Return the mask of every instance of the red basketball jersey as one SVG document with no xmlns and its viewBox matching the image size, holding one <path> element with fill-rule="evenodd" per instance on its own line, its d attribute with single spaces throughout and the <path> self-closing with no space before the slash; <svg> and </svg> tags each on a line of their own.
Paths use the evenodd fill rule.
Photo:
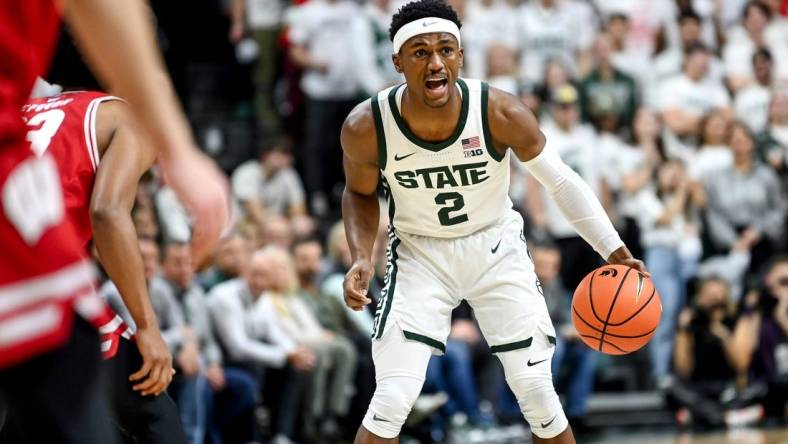
<svg viewBox="0 0 788 444">
<path fill-rule="evenodd" d="M 51 97 L 29 100 L 22 108 L 23 119 L 28 127 L 27 138 L 34 153 L 40 157 L 47 151 L 54 159 L 60 175 L 63 192 L 66 219 L 73 228 L 82 246 L 86 247 L 93 236 L 90 219 L 89 208 L 96 172 L 100 159 L 96 136 L 96 116 L 99 106 L 103 102 L 120 99 L 100 92 L 86 91 L 65 93 Z"/>
</svg>

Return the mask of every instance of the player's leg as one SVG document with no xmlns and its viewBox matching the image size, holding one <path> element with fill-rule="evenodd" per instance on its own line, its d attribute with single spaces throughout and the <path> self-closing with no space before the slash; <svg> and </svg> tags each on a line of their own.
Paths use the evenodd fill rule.
<svg viewBox="0 0 788 444">
<path fill-rule="evenodd" d="M 433 353 L 445 351 L 445 341 L 449 334 L 451 310 L 458 304 L 456 288 L 446 288 L 457 280 L 452 277 L 451 263 L 457 263 L 451 241 L 404 235 L 399 237 L 392 231 L 390 235 L 386 281 L 378 307 L 373 334 L 372 352 L 377 384 L 372 400 L 356 437 L 355 444 L 396 443 L 401 429 L 416 399 L 421 391 L 430 357 Z"/>
<path fill-rule="evenodd" d="M 551 362 L 555 348 L 555 333 L 522 234 L 522 218 L 513 212 L 495 225 L 476 234 L 468 239 L 467 281 L 469 287 L 466 298 L 473 308 L 481 329 L 492 351 L 503 364 L 506 381 L 516 398 L 521 411 L 530 426 L 535 443 L 550 443 L 575 444 L 574 438 L 552 381 Z"/>
<path fill-rule="evenodd" d="M 127 433 L 135 438 L 137 442 L 153 444 L 186 444 L 187 440 L 184 431 L 177 406 L 166 391 L 157 396 L 143 396 L 132 388 L 133 384 L 128 379 L 129 375 L 141 367 L 142 363 L 142 358 L 135 344 L 125 339 L 120 339 L 117 354 L 111 359 L 103 362 L 109 377 L 112 408 L 118 425 Z"/>
<path fill-rule="evenodd" d="M 398 443 L 398 436 L 416 399 L 420 393 L 424 382 L 427 366 L 434 349 L 424 343 L 406 339 L 398 324 L 389 327 L 380 340 L 374 341 L 372 345 L 376 374 L 376 389 L 369 407 L 356 436 L 354 444 L 371 444 Z"/>
</svg>

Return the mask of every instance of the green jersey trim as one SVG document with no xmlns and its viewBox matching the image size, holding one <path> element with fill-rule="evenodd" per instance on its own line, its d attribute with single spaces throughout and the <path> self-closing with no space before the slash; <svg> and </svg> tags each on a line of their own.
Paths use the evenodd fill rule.
<svg viewBox="0 0 788 444">
<path fill-rule="evenodd" d="M 381 170 L 385 169 L 387 161 L 387 148 L 384 128 L 377 95 L 371 96 L 371 105 L 376 132 L 378 149 L 378 165 Z"/>
<path fill-rule="evenodd" d="M 400 114 L 396 101 L 396 94 L 399 89 L 405 85 L 405 83 L 391 89 L 388 98 L 390 109 L 396 123 L 402 133 L 413 143 L 422 148 L 435 152 L 439 151 L 455 143 L 461 134 L 466 124 L 469 108 L 470 95 L 467 84 L 461 79 L 457 79 L 457 83 L 460 87 L 462 94 L 462 101 L 461 110 L 457 125 L 453 134 L 447 139 L 441 142 L 436 143 L 425 141 L 412 132 Z"/>
<path fill-rule="evenodd" d="M 439 341 L 434 339 L 420 334 L 405 330 L 403 330 L 404 337 L 408 340 L 417 341 L 437 349 L 444 353 L 445 353 L 446 347 L 443 343 Z"/>
<path fill-rule="evenodd" d="M 487 82 L 481 82 L 481 98 L 482 118 L 483 136 L 484 134 L 485 145 L 489 155 L 494 159 L 499 162 L 503 160 L 504 156 L 499 153 L 495 148 L 489 125 L 488 110 L 489 86 Z"/>
</svg>

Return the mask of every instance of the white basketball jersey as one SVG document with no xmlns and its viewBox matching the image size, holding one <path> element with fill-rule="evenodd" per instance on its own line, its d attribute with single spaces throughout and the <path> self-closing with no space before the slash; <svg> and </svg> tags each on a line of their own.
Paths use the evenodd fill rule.
<svg viewBox="0 0 788 444">
<path fill-rule="evenodd" d="M 495 151 L 486 115 L 488 94 L 488 85 L 478 80 L 458 79 L 457 84 L 462 96 L 462 107 L 456 130 L 446 141 L 435 143 L 421 140 L 410 130 L 399 111 L 406 84 L 401 84 L 382 91 L 372 98 L 372 107 L 377 133 L 382 180 L 389 202 L 389 211 L 392 227 L 397 231 L 432 237 L 453 238 L 469 235 L 499 220 L 513 205 L 508 195 L 509 181 L 509 150 L 503 156 Z"/>
</svg>

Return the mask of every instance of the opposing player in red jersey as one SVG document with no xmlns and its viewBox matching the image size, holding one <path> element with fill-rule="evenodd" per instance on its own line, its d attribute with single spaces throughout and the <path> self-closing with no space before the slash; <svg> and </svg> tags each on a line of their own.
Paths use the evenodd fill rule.
<svg viewBox="0 0 788 444">
<path fill-rule="evenodd" d="M 149 298 L 137 236 L 131 215 L 139 179 L 155 162 L 156 151 L 145 139 L 127 104 L 115 97 L 100 92 L 78 91 L 31 99 L 21 110 L 29 129 L 26 137 L 37 157 L 49 154 L 57 166 L 63 188 L 65 219 L 72 226 L 85 252 L 93 239 L 101 262 L 110 279 L 114 282 L 135 322 L 155 318 Z M 124 430 L 138 441 L 150 444 L 185 444 L 186 438 L 180 423 L 176 406 L 166 393 L 158 396 L 166 387 L 166 379 L 160 378 L 136 383 L 141 377 L 140 367 L 142 359 L 135 346 L 122 339 L 131 337 L 132 331 L 106 306 L 101 310 L 94 310 L 99 316 L 94 318 L 102 335 L 102 349 L 105 359 L 116 358 L 108 362 L 111 400 L 116 420 Z M 52 90 L 52 86 L 41 80 L 33 92 Z"/>
<path fill-rule="evenodd" d="M 60 12 L 64 15 L 88 61 L 108 89 L 126 98 L 160 154 L 158 159 L 167 180 L 197 220 L 192 244 L 197 260 L 206 256 L 228 220 L 226 184 L 213 164 L 197 150 L 157 51 L 147 11 L 140 0 L 69 0 L 0 0 L 0 194 L 2 201 L 0 217 L 0 327 L 0 391 L 15 416 L 36 420 L 27 430 L 30 442 L 115 443 L 97 376 L 99 360 L 98 337 L 73 311 L 95 312 L 97 306 L 93 289 L 94 275 L 72 226 L 66 223 L 62 189 L 54 160 L 45 151 L 40 158 L 33 152 L 19 111 L 26 101 L 36 76 L 46 70 L 55 44 Z M 161 349 L 154 318 L 138 325 L 137 343 L 144 361 L 139 375 L 146 390 L 166 386 L 171 377 L 171 356 Z M 39 137 L 46 139 L 46 130 Z"/>
</svg>

